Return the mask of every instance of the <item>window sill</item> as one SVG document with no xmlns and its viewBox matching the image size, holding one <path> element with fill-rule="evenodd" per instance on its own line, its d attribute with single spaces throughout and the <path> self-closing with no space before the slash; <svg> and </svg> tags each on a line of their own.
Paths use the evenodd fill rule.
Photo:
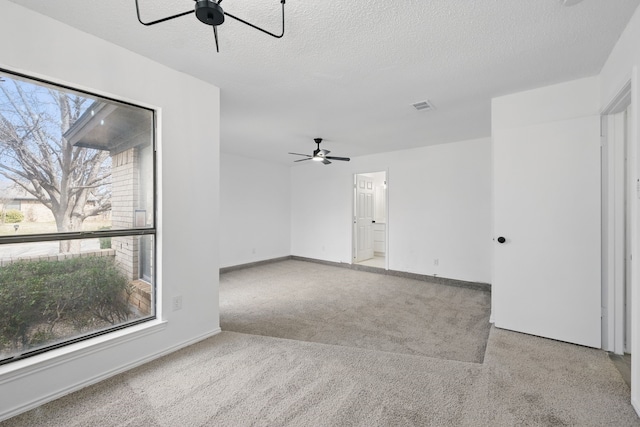
<svg viewBox="0 0 640 427">
<path fill-rule="evenodd" d="M 96 337 L 37 355 L 0 366 L 0 385 L 43 370 L 48 369 L 103 350 L 115 346 L 152 334 L 166 330 L 167 322 L 158 319 L 143 323 Z"/>
</svg>

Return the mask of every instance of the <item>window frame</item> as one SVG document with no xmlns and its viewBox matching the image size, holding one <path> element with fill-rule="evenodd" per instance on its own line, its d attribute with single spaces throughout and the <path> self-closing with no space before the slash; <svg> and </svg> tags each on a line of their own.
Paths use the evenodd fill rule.
<svg viewBox="0 0 640 427">
<path fill-rule="evenodd" d="M 59 241 L 95 239 L 111 237 L 125 237 L 152 236 L 151 249 L 152 249 L 151 272 L 152 279 L 151 286 L 152 292 L 151 297 L 152 313 L 146 316 L 96 331 L 90 332 L 31 350 L 24 351 L 13 356 L 0 360 L 0 366 L 41 354 L 100 336 L 105 335 L 158 319 L 158 303 L 157 299 L 158 291 L 158 227 L 157 223 L 159 215 L 158 196 L 158 155 L 157 150 L 159 133 L 158 128 L 158 110 L 153 108 L 100 93 L 47 79 L 0 67 L 0 73 L 12 76 L 48 87 L 69 91 L 82 95 L 86 95 L 91 99 L 98 99 L 151 112 L 151 176 L 153 211 L 151 225 L 143 227 L 112 230 L 79 231 L 0 236 L 0 246 L 7 244 L 20 244 Z M 141 280 L 148 281 L 141 276 Z"/>
</svg>

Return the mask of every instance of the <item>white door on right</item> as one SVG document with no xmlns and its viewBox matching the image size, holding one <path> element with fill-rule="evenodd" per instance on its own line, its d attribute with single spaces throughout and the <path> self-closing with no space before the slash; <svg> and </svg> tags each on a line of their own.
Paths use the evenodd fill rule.
<svg viewBox="0 0 640 427">
<path fill-rule="evenodd" d="M 597 348 L 601 347 L 600 215 L 600 116 L 587 116 L 578 118 L 520 127 L 493 130 L 494 177 L 494 231 L 493 318 L 497 327 Z"/>
</svg>

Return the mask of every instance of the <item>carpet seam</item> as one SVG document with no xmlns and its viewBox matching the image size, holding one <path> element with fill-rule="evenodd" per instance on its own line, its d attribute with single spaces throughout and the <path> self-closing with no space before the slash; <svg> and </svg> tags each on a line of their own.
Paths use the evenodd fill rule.
<svg viewBox="0 0 640 427">
<path fill-rule="evenodd" d="M 302 343 L 313 345 L 332 347 L 336 347 L 344 349 L 348 349 L 354 351 L 363 351 L 375 354 L 397 355 L 397 356 L 420 359 L 427 359 L 439 361 L 447 361 L 457 363 L 467 364 L 480 366 L 484 365 L 484 355 L 483 358 L 483 362 L 462 361 L 454 359 L 442 358 L 432 356 L 403 353 L 381 350 L 375 350 L 367 348 L 358 347 L 336 344 L 332 344 L 313 341 L 308 341 L 290 338 L 276 337 L 269 335 L 250 334 L 250 333 L 227 330 L 222 329 L 222 332 L 230 333 L 263 338 L 268 339 L 280 340 L 284 341 Z M 487 347 L 485 343 L 485 352 Z"/>
</svg>

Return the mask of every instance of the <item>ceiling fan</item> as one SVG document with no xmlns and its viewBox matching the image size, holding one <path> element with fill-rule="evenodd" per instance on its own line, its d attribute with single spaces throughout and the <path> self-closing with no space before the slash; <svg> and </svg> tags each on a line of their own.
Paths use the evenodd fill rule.
<svg viewBox="0 0 640 427">
<path fill-rule="evenodd" d="M 293 162 L 298 162 L 310 160 L 321 162 L 326 165 L 333 163 L 328 160 L 350 161 L 350 158 L 344 157 L 326 156 L 331 152 L 328 150 L 320 149 L 320 143 L 322 142 L 322 138 L 315 138 L 314 140 L 317 145 L 317 149 L 313 151 L 313 155 L 302 154 L 296 153 L 287 153 L 294 155 L 303 156 L 307 158 L 296 160 Z"/>
<path fill-rule="evenodd" d="M 149 22 L 144 22 L 141 18 L 138 0 L 135 0 L 136 10 L 138 19 L 141 24 L 148 26 L 160 23 L 194 13 L 199 20 L 203 23 L 212 26 L 214 35 L 217 53 L 219 52 L 217 26 L 222 24 L 227 16 L 273 37 L 280 38 L 284 37 L 285 23 L 284 10 L 285 0 L 280 0 L 282 7 L 282 32 L 279 36 L 224 11 L 220 5 L 222 0 L 215 1 L 209 0 L 195 0 L 195 9 Z"/>
</svg>

